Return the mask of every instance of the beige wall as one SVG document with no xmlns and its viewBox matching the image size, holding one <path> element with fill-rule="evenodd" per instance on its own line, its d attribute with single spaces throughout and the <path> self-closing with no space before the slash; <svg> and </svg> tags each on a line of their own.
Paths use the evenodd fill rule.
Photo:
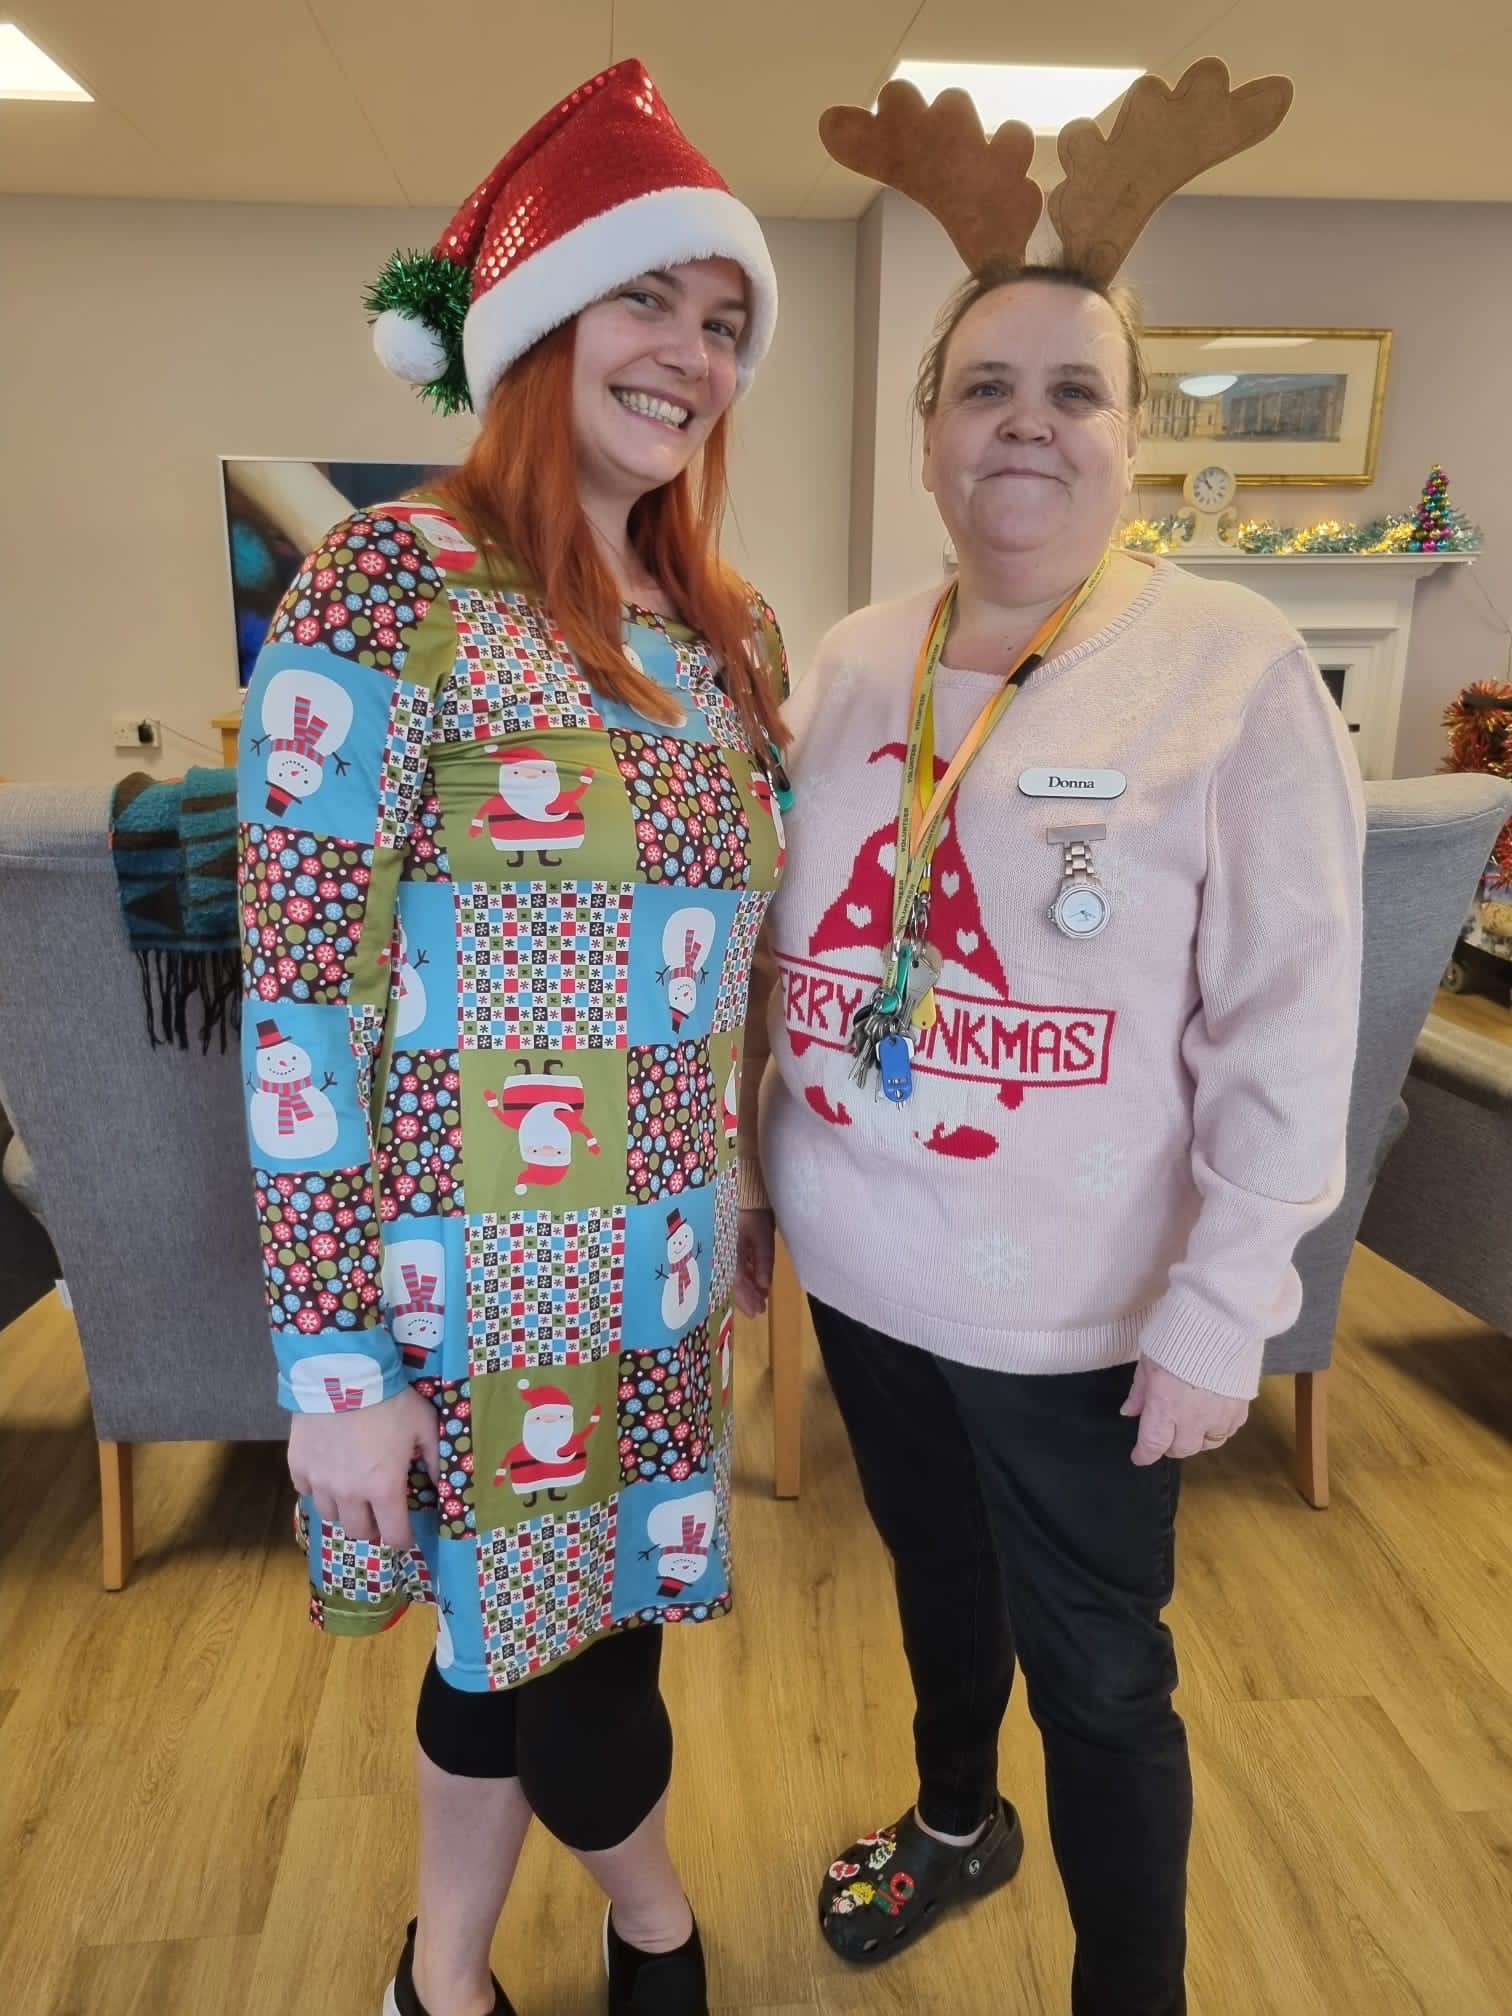
<svg viewBox="0 0 1512 2016">
<path fill-rule="evenodd" d="M 471 419 L 441 420 L 378 366 L 368 344 L 360 294 L 395 245 L 429 243 L 446 219 L 424 211 L 0 198 L 0 436 L 5 466 L 0 495 L 0 775 L 21 780 L 104 780 L 144 766 L 171 776 L 205 755 L 170 733 L 161 752 L 118 756 L 111 746 L 110 715 L 136 709 L 210 744 L 209 718 L 237 699 L 217 456 L 232 455 L 435 460 L 457 456 L 471 434 Z M 775 605 L 797 663 L 847 606 L 854 226 L 781 222 L 767 226 L 784 303 L 775 349 L 738 416 L 729 553 Z"/>
<path fill-rule="evenodd" d="M 1151 325 L 1388 327 L 1394 342 L 1376 482 L 1369 487 L 1245 489 L 1245 509 L 1296 524 L 1335 515 L 1357 521 L 1416 504 L 1428 468 L 1438 460 L 1449 474 L 1451 495 L 1486 531 L 1486 550 L 1471 568 L 1443 569 L 1419 586 L 1395 766 L 1398 776 L 1433 770 L 1442 755 L 1441 708 L 1469 679 L 1506 677 L 1512 601 L 1512 206 L 1180 198 L 1155 219 L 1133 254 L 1127 274 Z M 937 224 L 916 206 L 889 194 L 875 204 L 860 237 L 858 289 L 879 299 L 873 450 L 864 456 L 858 430 L 852 471 L 872 492 L 856 523 L 870 523 L 870 554 L 852 555 L 853 594 L 896 595 L 935 576 L 941 548 L 939 521 L 921 488 L 907 396 L 936 308 L 961 278 L 960 262 Z M 1137 500 L 1153 516 L 1178 508 L 1179 491 L 1152 485 Z"/>
</svg>

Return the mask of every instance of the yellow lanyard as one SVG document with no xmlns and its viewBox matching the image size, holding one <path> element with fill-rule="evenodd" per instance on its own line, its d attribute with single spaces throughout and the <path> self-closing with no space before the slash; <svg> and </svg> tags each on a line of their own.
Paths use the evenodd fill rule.
<svg viewBox="0 0 1512 2016">
<path fill-rule="evenodd" d="M 913 935 L 920 901 L 927 893 L 933 855 L 946 816 L 971 765 L 1012 704 L 1026 678 L 1043 661 L 1062 632 L 1085 605 L 1105 574 L 1110 556 L 1106 551 L 1084 583 L 1052 611 L 1021 653 L 1004 682 L 973 722 L 937 786 L 934 779 L 934 689 L 936 674 L 956 604 L 958 583 L 952 580 L 937 605 L 917 661 L 910 710 L 910 729 L 901 782 L 894 869 L 893 942 L 885 987 L 891 987 L 900 977 L 896 971 L 896 946 Z M 932 1021 L 932 995 L 925 1000 L 923 1020 Z"/>
</svg>

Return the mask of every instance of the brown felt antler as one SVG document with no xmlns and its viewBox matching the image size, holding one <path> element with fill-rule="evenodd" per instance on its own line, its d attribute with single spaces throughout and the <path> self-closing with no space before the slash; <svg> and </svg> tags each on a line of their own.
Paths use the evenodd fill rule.
<svg viewBox="0 0 1512 2016">
<path fill-rule="evenodd" d="M 1260 142 L 1279 126 L 1293 101 L 1292 80 L 1278 75 L 1259 78 L 1231 91 L 1228 71 L 1221 59 L 1209 57 L 1192 64 L 1173 89 L 1155 76 L 1142 76 L 1130 88 L 1106 140 L 1093 119 L 1076 119 L 1059 134 L 1058 153 L 1067 177 L 1049 196 L 1049 215 L 1061 241 L 1063 263 L 1102 282 L 1111 281 L 1155 211 L 1174 193 L 1204 171 Z"/>
<path fill-rule="evenodd" d="M 965 90 L 949 89 L 928 105 L 915 85 L 896 79 L 881 90 L 875 115 L 855 106 L 834 106 L 822 113 L 819 128 L 823 145 L 837 162 L 914 199 L 933 214 L 944 227 L 968 267 L 974 270 L 996 261 L 1020 262 L 1042 211 L 1043 193 L 1028 175 L 1035 141 L 1030 127 L 1014 120 L 1003 124 L 988 142 L 975 107 Z"/>
</svg>

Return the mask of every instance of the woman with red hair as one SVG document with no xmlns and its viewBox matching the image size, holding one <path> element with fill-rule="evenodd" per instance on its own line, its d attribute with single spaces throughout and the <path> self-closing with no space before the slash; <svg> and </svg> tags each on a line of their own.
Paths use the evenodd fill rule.
<svg viewBox="0 0 1512 2016">
<path fill-rule="evenodd" d="M 448 410 L 471 403 L 482 427 L 462 467 L 435 492 L 349 516 L 309 556 L 278 612 L 248 693 L 240 775 L 248 1108 L 270 1312 L 317 1623 L 346 1636 L 380 1632 L 415 1601 L 435 1606 L 438 1635 L 417 1710 L 420 1901 L 384 2004 L 386 2016 L 497 2016 L 511 2005 L 489 1968 L 491 1940 L 533 1815 L 580 1857 L 611 1900 L 604 1931 L 610 2016 L 698 2016 L 707 2006 L 701 1941 L 664 1837 L 672 1735 L 658 1685 L 661 1627 L 726 1611 L 732 1419 L 712 1358 L 736 1292 L 740 1170 L 723 1115 L 735 1105 L 751 955 L 780 867 L 782 649 L 770 610 L 717 559 L 730 409 L 769 344 L 777 302 L 761 229 L 683 136 L 639 63 L 600 74 L 541 119 L 470 198 L 431 253 L 395 257 L 369 296 L 380 357 Z"/>
</svg>

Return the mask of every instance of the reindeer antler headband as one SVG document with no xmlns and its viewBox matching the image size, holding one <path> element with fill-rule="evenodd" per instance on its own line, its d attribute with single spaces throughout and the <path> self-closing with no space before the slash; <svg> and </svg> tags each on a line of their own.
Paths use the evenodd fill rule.
<svg viewBox="0 0 1512 2016">
<path fill-rule="evenodd" d="M 1147 74 L 1131 85 L 1107 138 L 1090 117 L 1071 122 L 1058 135 L 1058 155 L 1066 177 L 1049 195 L 1049 216 L 1060 237 L 1063 264 L 1104 284 L 1111 281 L 1152 216 L 1165 201 L 1197 175 L 1262 141 L 1280 125 L 1293 99 L 1291 79 L 1269 75 L 1231 90 L 1226 64 L 1210 56 L 1192 65 L 1173 88 Z M 853 105 L 831 107 L 820 117 L 820 139 L 835 161 L 914 199 L 937 218 L 972 271 L 994 263 L 1022 264 L 1045 198 L 1029 174 L 1036 136 L 1022 121 L 1007 121 L 987 140 L 969 94 L 952 88 L 927 105 L 915 85 L 898 79 L 882 89 L 875 115 Z"/>
</svg>

